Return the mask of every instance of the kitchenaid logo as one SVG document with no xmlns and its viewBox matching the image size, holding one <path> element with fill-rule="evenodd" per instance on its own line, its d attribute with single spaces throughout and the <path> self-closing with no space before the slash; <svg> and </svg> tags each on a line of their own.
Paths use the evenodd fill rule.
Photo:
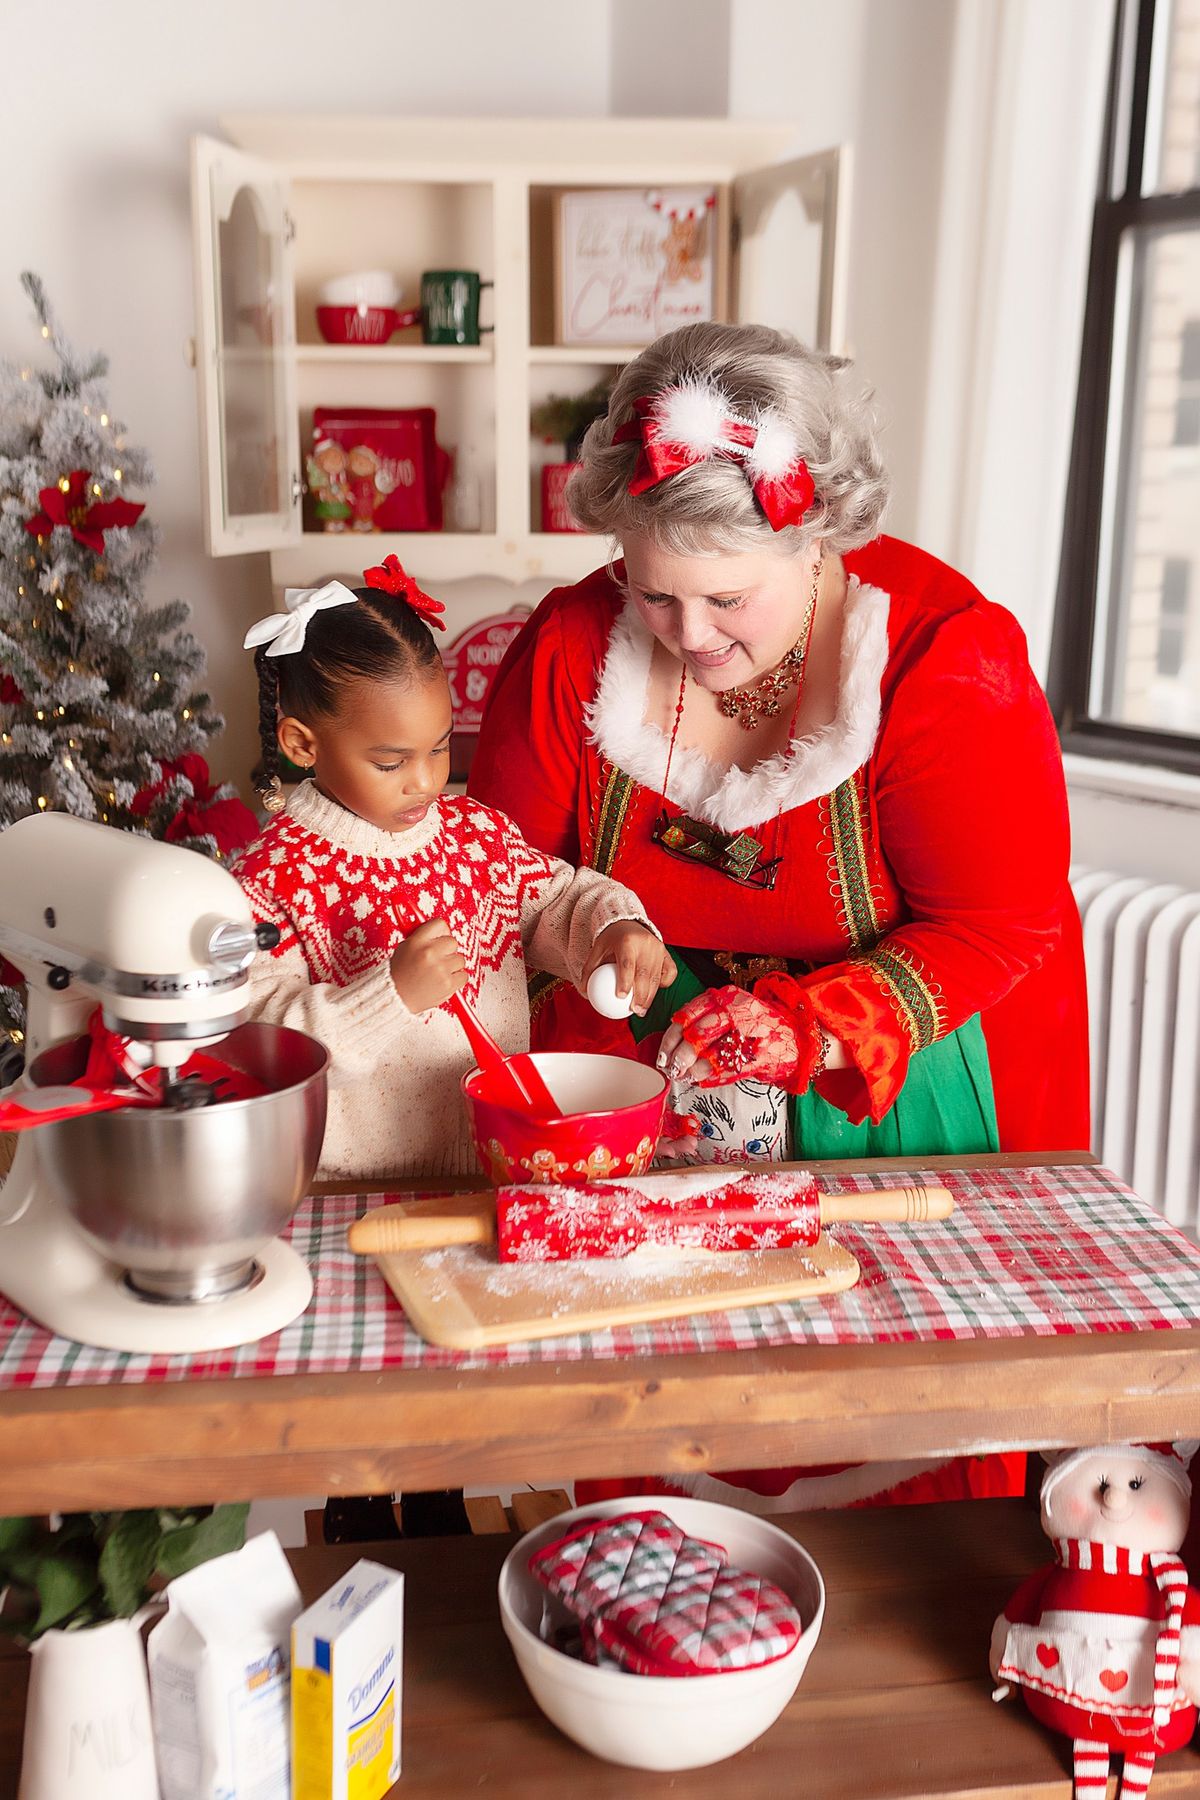
<svg viewBox="0 0 1200 1800">
<path fill-rule="evenodd" d="M 207 992 L 218 991 L 240 983 L 244 977 L 242 971 L 236 970 L 230 972 L 218 974 L 205 971 L 188 974 L 173 974 L 139 977 L 136 992 L 144 995 L 177 996 L 197 992 Z"/>
<path fill-rule="evenodd" d="M 350 1699 L 350 1711 L 355 1714 L 363 1704 L 367 1702 L 395 1659 L 395 1647 L 389 1647 L 381 1661 L 368 1677 L 360 1684 L 351 1690 Z"/>
</svg>

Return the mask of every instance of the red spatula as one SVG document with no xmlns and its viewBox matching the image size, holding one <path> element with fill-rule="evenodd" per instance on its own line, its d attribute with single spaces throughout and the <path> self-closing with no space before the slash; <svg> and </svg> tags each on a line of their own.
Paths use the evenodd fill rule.
<svg viewBox="0 0 1200 1800">
<path fill-rule="evenodd" d="M 541 1117 L 561 1117 L 561 1110 L 528 1052 L 508 1056 L 491 1035 L 462 993 L 453 993 L 443 1005 L 455 1015 L 463 1030 L 480 1069 L 487 1079 L 486 1097 L 498 1104 L 507 1106 Z M 397 901 L 393 907 L 398 921 L 407 934 L 422 922 Z"/>
</svg>

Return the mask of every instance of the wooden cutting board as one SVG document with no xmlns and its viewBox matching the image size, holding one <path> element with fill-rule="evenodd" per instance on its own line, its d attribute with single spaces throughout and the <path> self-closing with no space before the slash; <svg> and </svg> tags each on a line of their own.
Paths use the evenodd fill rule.
<svg viewBox="0 0 1200 1800">
<path fill-rule="evenodd" d="M 823 1234 L 815 1245 L 804 1249 L 718 1254 L 707 1260 L 631 1258 L 545 1264 L 499 1263 L 494 1243 L 379 1256 L 376 1263 L 414 1326 L 431 1344 L 465 1350 L 821 1295 L 850 1288 L 859 1280 L 859 1264 L 844 1246 Z M 421 1213 L 419 1201 L 405 1209 Z"/>
</svg>

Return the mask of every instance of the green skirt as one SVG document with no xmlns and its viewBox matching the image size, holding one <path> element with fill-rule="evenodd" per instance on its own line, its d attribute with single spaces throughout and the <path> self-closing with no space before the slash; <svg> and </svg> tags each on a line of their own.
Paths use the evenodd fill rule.
<svg viewBox="0 0 1200 1800">
<path fill-rule="evenodd" d="M 998 1151 L 999 1145 L 988 1053 L 979 1018 L 977 1014 L 954 1031 L 912 1055 L 902 1091 L 879 1123 L 851 1124 L 845 1114 L 813 1091 L 788 1100 L 792 1158 L 803 1161 L 868 1157 L 920 1158 L 925 1156 Z M 669 945 L 679 971 L 676 981 L 659 993 L 644 1019 L 630 1019 L 637 1039 L 666 1029 L 674 1013 L 708 986 L 687 964 L 686 952 Z"/>
</svg>

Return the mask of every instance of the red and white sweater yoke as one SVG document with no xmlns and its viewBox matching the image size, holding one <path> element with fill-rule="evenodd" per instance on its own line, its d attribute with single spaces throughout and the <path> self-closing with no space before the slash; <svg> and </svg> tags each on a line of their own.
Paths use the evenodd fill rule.
<svg viewBox="0 0 1200 1800">
<path fill-rule="evenodd" d="M 398 995 L 390 974 L 390 958 L 404 934 L 392 910 L 397 899 L 423 919 L 445 918 L 461 945 L 468 969 L 467 995 L 499 1043 L 510 1053 L 529 1047 L 526 965 L 577 982 L 597 935 L 617 920 L 647 921 L 635 894 L 593 871 L 576 869 L 531 847 L 505 815 L 473 799 L 442 797 L 413 831 L 386 834 L 324 796 L 310 781 L 233 865 L 258 920 L 272 921 L 282 932 L 278 948 L 256 958 L 251 970 L 252 1005 L 248 1016 L 300 1029 L 324 1043 L 332 1056 L 328 1121 L 319 1173 L 327 1177 L 376 1179 L 404 1176 L 455 1176 L 478 1171 L 457 1084 L 475 1062 L 458 1024 L 443 1008 L 412 1014 Z"/>
</svg>

